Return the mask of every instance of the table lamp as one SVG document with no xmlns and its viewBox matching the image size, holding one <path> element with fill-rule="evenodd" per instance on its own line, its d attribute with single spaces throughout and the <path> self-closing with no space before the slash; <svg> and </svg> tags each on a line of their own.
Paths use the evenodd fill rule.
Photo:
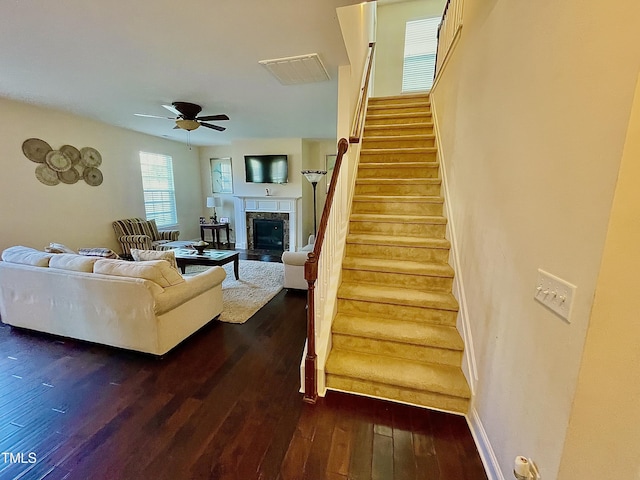
<svg viewBox="0 0 640 480">
<path fill-rule="evenodd" d="M 222 206 L 222 202 L 220 198 L 218 197 L 209 196 L 208 198 L 207 196 L 206 204 L 207 208 L 213 208 L 214 212 L 213 211 L 214 214 L 212 218 L 212 223 L 217 224 L 218 222 L 217 216 L 216 207 L 220 207 Z"/>
</svg>

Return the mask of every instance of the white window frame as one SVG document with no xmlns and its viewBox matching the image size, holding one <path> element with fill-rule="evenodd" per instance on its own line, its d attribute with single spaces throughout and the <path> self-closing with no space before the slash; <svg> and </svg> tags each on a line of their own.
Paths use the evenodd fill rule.
<svg viewBox="0 0 640 480">
<path fill-rule="evenodd" d="M 177 213 L 175 197 L 175 188 L 172 161 L 172 157 L 161 154 L 140 151 L 139 154 L 143 188 L 145 210 L 147 220 L 155 220 L 158 227 L 163 228 L 171 227 L 177 225 Z"/>
<path fill-rule="evenodd" d="M 433 84 L 437 47 L 437 35 L 438 27 L 441 21 L 441 17 L 433 17 L 423 19 L 406 21 L 403 67 L 402 92 L 406 93 L 430 90 Z"/>
</svg>

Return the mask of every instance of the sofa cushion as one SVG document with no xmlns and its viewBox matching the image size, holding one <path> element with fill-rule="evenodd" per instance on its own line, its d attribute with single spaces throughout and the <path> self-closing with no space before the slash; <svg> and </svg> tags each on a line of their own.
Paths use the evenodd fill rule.
<svg viewBox="0 0 640 480">
<path fill-rule="evenodd" d="M 66 253 L 71 254 L 75 254 L 76 252 L 62 244 L 56 243 L 50 243 L 49 246 L 45 247 L 45 252 L 59 254 Z"/>
<path fill-rule="evenodd" d="M 42 267 L 48 267 L 50 259 L 56 254 L 39 251 L 33 248 L 22 246 L 13 246 L 4 250 L 2 254 L 2 260 L 7 262 Z"/>
<path fill-rule="evenodd" d="M 101 257 L 63 253 L 54 255 L 50 260 L 49 265 L 50 268 L 91 273 L 95 263 Z"/>
<path fill-rule="evenodd" d="M 93 256 L 112 259 L 120 259 L 119 255 L 111 249 L 98 247 L 96 248 L 81 248 L 78 250 L 78 254 L 88 256 Z"/>
<path fill-rule="evenodd" d="M 135 262 L 136 261 L 165 260 L 168 261 L 171 266 L 178 271 L 177 260 L 176 262 L 175 252 L 171 250 L 162 251 L 156 250 L 149 250 L 137 249 L 131 248 L 131 254 Z"/>
<path fill-rule="evenodd" d="M 131 262 L 123 260 L 105 259 L 100 259 L 95 262 L 93 271 L 100 274 L 127 277 L 140 278 L 152 281 L 164 288 L 182 283 L 186 280 L 174 269 L 170 265 L 166 260 L 155 260 L 149 261 Z"/>
</svg>

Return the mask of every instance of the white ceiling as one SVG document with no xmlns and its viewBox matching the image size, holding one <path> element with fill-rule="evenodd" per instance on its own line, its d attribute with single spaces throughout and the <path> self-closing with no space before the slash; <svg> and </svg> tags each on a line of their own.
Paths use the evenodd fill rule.
<svg viewBox="0 0 640 480">
<path fill-rule="evenodd" d="M 173 129 L 174 123 L 170 120 L 136 117 L 134 113 L 171 116 L 161 105 L 177 101 L 193 102 L 203 106 L 203 115 L 226 113 L 231 120 L 213 123 L 228 127 L 224 133 L 201 127 L 191 133 L 191 143 L 198 145 L 226 144 L 237 138 L 335 138 L 336 129 L 337 67 L 348 63 L 336 13 L 336 7 L 358 3 L 352 0 L 0 0 L 0 96 L 66 111 L 128 129 L 187 142 L 187 131 Z M 283 86 L 259 64 L 259 60 L 318 53 L 332 80 L 319 83 Z"/>
</svg>

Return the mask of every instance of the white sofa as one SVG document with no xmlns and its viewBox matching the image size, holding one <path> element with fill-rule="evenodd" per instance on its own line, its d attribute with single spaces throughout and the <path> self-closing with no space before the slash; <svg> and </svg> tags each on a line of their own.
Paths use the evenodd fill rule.
<svg viewBox="0 0 640 480">
<path fill-rule="evenodd" d="M 25 247 L 10 247 L 3 252 L 0 264 L 0 314 L 2 322 L 14 326 L 157 355 L 163 355 L 222 312 L 222 283 L 226 275 L 222 267 L 214 267 L 192 277 L 183 277 L 165 260 L 132 262 L 71 254 L 52 254 Z"/>
<path fill-rule="evenodd" d="M 282 261 L 284 265 L 284 288 L 291 289 L 308 290 L 308 284 L 304 277 L 304 265 L 308 257 L 308 253 L 312 251 L 314 247 L 314 243 L 315 239 L 314 235 L 310 235 L 306 246 L 296 252 L 286 251 L 282 253 Z"/>
</svg>

